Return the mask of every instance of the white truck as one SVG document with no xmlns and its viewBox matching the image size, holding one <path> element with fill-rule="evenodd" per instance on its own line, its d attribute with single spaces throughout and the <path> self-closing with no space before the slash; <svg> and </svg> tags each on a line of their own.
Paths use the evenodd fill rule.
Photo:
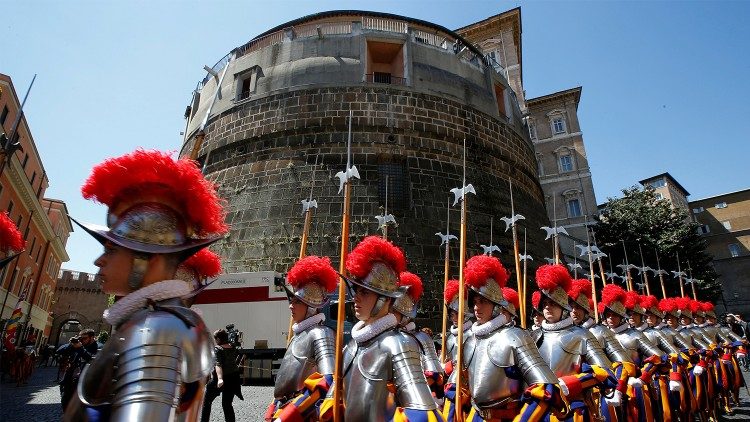
<svg viewBox="0 0 750 422">
<path fill-rule="evenodd" d="M 198 295 L 192 307 L 202 314 L 203 319 L 211 332 L 232 325 L 239 333 L 241 352 L 244 356 L 243 369 L 243 378 L 247 380 L 271 382 L 275 373 L 276 365 L 285 353 L 290 319 L 287 297 L 282 285 L 284 281 L 283 275 L 272 271 L 261 271 L 223 274 L 219 276 L 202 292 Z M 336 306 L 324 308 L 328 318 L 326 324 L 335 329 Z M 345 321 L 345 336 L 347 341 L 349 336 L 353 311 L 350 304 L 347 308 L 348 321 Z"/>
</svg>

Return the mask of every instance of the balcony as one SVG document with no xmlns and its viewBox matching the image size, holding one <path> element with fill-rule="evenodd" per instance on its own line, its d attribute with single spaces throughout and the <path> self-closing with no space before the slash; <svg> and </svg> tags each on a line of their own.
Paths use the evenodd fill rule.
<svg viewBox="0 0 750 422">
<path fill-rule="evenodd" d="M 374 72 L 374 73 L 365 75 L 366 77 L 365 81 L 369 83 L 375 83 L 396 85 L 405 86 L 407 81 L 406 78 L 393 76 L 389 73 Z"/>
</svg>

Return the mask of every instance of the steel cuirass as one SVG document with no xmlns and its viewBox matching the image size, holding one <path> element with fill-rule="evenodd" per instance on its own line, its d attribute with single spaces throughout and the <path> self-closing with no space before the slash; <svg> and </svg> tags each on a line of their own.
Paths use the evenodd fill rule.
<svg viewBox="0 0 750 422">
<path fill-rule="evenodd" d="M 548 364 L 557 377 L 579 373 L 583 361 L 591 365 L 596 365 L 609 370 L 612 365 L 598 341 L 589 331 L 579 326 L 570 325 L 558 330 L 549 330 L 544 327 L 538 335 L 537 342 L 541 356 Z"/>
<path fill-rule="evenodd" d="M 201 319 L 195 312 L 183 306 L 179 299 L 170 299 L 156 303 L 154 308 L 141 309 L 132 314 L 130 318 L 116 328 L 116 332 L 81 374 L 77 392 L 65 415 L 65 420 L 88 420 L 84 406 L 110 407 L 110 421 L 129 421 L 140 420 L 181 421 L 198 419 L 203 399 L 205 383 L 214 367 L 213 344 L 210 333 Z"/>
<path fill-rule="evenodd" d="M 443 369 L 440 363 L 435 347 L 435 345 L 431 337 L 425 333 L 420 331 L 413 333 L 414 337 L 418 340 L 421 345 L 421 350 L 422 352 L 421 359 L 423 370 L 431 372 L 442 373 Z"/>
<path fill-rule="evenodd" d="M 667 325 L 663 325 L 657 329 L 664 335 L 664 337 L 668 340 L 676 347 L 679 349 L 689 349 L 693 348 L 691 341 L 683 335 L 674 329 Z"/>
<path fill-rule="evenodd" d="M 720 344 L 723 340 L 720 335 L 719 331 L 720 331 L 718 326 L 711 324 L 706 324 L 701 327 L 707 338 L 711 340 L 712 343 Z"/>
<path fill-rule="evenodd" d="M 705 329 L 696 325 L 691 325 L 690 329 L 694 337 L 698 338 L 705 343 L 709 345 L 714 344 L 718 344 L 714 336 L 713 340 Z"/>
<path fill-rule="evenodd" d="M 322 325 L 315 325 L 312 327 L 295 334 L 286 350 L 277 374 L 274 391 L 274 398 L 278 400 L 290 397 L 303 389 L 305 380 L 315 372 L 325 375 L 334 374 L 335 340 L 333 331 L 329 327 Z"/>
<path fill-rule="evenodd" d="M 743 339 L 733 331 L 727 326 L 719 326 L 718 332 L 718 336 L 725 342 L 741 341 Z"/>
<path fill-rule="evenodd" d="M 675 354 L 680 353 L 678 349 L 670 338 L 667 333 L 655 327 L 647 327 L 643 332 L 644 335 L 664 353 L 669 354 Z"/>
<path fill-rule="evenodd" d="M 557 384 L 557 378 L 547 365 L 540 354 L 529 332 L 514 326 L 506 326 L 483 336 L 474 334 L 466 341 L 465 346 L 469 389 L 471 393 L 473 404 L 480 409 L 496 407 L 519 398 L 528 385 L 539 384 Z M 506 370 L 515 368 L 518 375 L 511 378 Z"/>
<path fill-rule="evenodd" d="M 691 347 L 702 349 L 708 349 L 709 345 L 704 341 L 701 335 L 696 335 L 689 326 L 682 326 L 677 332 L 692 345 Z"/>
<path fill-rule="evenodd" d="M 646 358 L 653 356 L 660 356 L 664 353 L 641 332 L 634 328 L 629 327 L 618 333 L 619 332 L 615 332 L 615 336 L 630 357 L 632 362 L 639 364 Z"/>
<path fill-rule="evenodd" d="M 421 410 L 433 410 L 437 408 L 428 386 L 422 369 L 419 345 L 413 337 L 391 329 L 383 332 L 372 339 L 358 344 L 353 338 L 344 349 L 344 386 L 345 419 L 353 421 L 384 421 L 393 416 L 388 414 L 392 409 L 389 403 L 389 382 L 395 387 L 395 406 Z"/>
<path fill-rule="evenodd" d="M 594 324 L 587 328 L 594 336 L 603 348 L 606 355 L 613 362 L 624 362 L 633 363 L 631 356 L 627 353 L 610 329 L 600 324 Z"/>
</svg>

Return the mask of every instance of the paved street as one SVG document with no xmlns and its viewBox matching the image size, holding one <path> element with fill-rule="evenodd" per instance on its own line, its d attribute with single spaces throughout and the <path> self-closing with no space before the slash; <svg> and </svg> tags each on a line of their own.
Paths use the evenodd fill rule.
<svg viewBox="0 0 750 422">
<path fill-rule="evenodd" d="M 53 382 L 56 374 L 56 368 L 42 368 L 36 370 L 27 385 L 18 387 L 13 383 L 6 382 L 0 385 L 0 422 L 36 422 L 59 421 L 62 414 L 59 402 L 60 397 L 57 385 Z M 235 409 L 238 420 L 255 422 L 262 421 L 262 416 L 266 409 L 272 393 L 272 387 L 266 386 L 245 386 L 243 389 L 244 401 L 235 400 Z M 744 406 L 736 409 L 734 416 L 721 418 L 724 420 L 750 420 L 750 398 L 743 388 L 741 398 Z M 219 422 L 224 420 L 221 408 L 220 397 L 214 401 L 211 422 Z M 745 377 L 750 376 L 746 371 Z"/>
</svg>

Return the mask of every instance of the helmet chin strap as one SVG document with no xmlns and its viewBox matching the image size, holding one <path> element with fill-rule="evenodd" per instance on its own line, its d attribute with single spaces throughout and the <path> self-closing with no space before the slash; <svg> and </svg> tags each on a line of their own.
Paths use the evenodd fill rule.
<svg viewBox="0 0 750 422">
<path fill-rule="evenodd" d="M 381 295 L 379 295 L 374 307 L 371 311 L 370 316 L 370 317 L 374 317 L 378 315 L 381 311 L 386 302 L 389 298 L 385 296 Z"/>
<path fill-rule="evenodd" d="M 143 283 L 145 274 L 148 268 L 149 256 L 148 254 L 138 252 L 134 252 L 134 256 L 131 268 L 131 271 L 128 277 L 128 286 L 133 291 L 140 289 Z"/>
</svg>

